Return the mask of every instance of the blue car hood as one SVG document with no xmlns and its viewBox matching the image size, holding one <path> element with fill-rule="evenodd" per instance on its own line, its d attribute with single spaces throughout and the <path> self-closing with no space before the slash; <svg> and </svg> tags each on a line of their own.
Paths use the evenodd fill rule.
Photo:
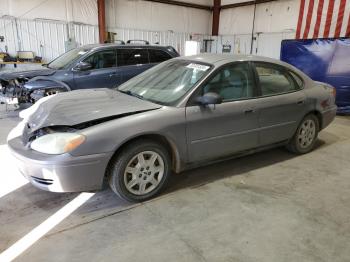
<svg viewBox="0 0 350 262">
<path fill-rule="evenodd" d="M 31 70 L 27 70 L 11 72 L 6 72 L 0 73 L 0 79 L 7 81 L 12 80 L 18 78 L 32 78 L 38 76 L 46 76 L 53 75 L 56 71 L 56 70 L 43 67 L 41 68 L 43 69 Z"/>
<path fill-rule="evenodd" d="M 100 89 L 94 89 L 78 90 L 70 92 L 57 94 L 43 103 L 41 103 L 34 113 L 28 118 L 28 122 L 31 133 L 43 127 L 56 126 L 72 126 L 96 120 L 128 114 L 132 114 L 160 108 L 163 106 L 150 102 L 128 95 L 127 95 L 115 90 L 102 88 Z"/>
</svg>

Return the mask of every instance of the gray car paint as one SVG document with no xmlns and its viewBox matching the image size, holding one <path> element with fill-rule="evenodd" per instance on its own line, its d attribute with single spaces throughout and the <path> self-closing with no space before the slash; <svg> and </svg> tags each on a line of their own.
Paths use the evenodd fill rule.
<svg viewBox="0 0 350 262">
<path fill-rule="evenodd" d="M 28 120 L 30 124 L 31 130 L 33 132 L 43 127 L 54 126 L 73 126 L 82 123 L 88 122 L 92 120 L 121 115 L 126 113 L 130 113 L 155 109 L 162 107 L 150 102 L 133 97 L 111 89 L 88 89 L 86 90 L 77 90 L 70 93 L 65 93 L 59 94 L 52 99 L 50 99 L 50 102 L 41 104 L 37 110 Z"/>
<path fill-rule="evenodd" d="M 196 164 L 206 162 L 249 150 L 256 150 L 265 146 L 287 141 L 292 136 L 303 117 L 310 112 L 316 112 L 321 118 L 321 129 L 325 127 L 334 119 L 336 108 L 331 94 L 331 90 L 326 84 L 313 82 L 310 78 L 295 68 L 285 63 L 273 59 L 251 56 L 211 55 L 200 55 L 184 58 L 175 58 L 211 63 L 213 67 L 209 75 L 199 83 L 174 106 L 162 106 L 136 98 L 121 94 L 114 90 L 82 91 L 59 95 L 42 104 L 41 109 L 36 112 L 29 121 L 30 126 L 35 125 L 34 130 L 51 125 L 72 125 L 93 119 L 134 112 L 138 113 L 97 124 L 78 131 L 87 137 L 86 141 L 73 151 L 60 156 L 53 157 L 38 153 L 20 144 L 20 138 L 16 138 L 8 142 L 9 146 L 24 168 L 24 172 L 27 178 L 33 161 L 42 165 L 53 172 L 64 172 L 60 177 L 63 184 L 70 184 L 58 191 L 78 191 L 96 186 L 96 181 L 101 181 L 100 188 L 109 160 L 121 147 L 134 138 L 151 135 L 164 138 L 167 142 L 172 151 L 174 172 L 179 172 Z M 190 103 L 191 98 L 211 74 L 224 64 L 244 61 L 263 61 L 281 65 L 293 71 L 303 78 L 304 89 L 286 94 L 230 102 L 204 107 Z M 96 165 L 87 170 L 79 161 L 86 178 L 82 180 L 67 181 L 69 171 L 61 168 L 66 165 L 65 159 L 69 158 L 71 162 L 75 159 L 94 155 L 105 156 L 102 160 L 96 160 Z M 321 106 L 321 101 L 329 100 L 329 106 Z M 40 185 L 42 189 L 54 191 L 58 190 Z M 89 103 L 85 103 L 89 99 L 96 100 Z M 44 177 L 40 172 L 36 176 Z M 90 92 L 97 92 L 93 96 Z M 75 167 L 75 172 L 80 173 Z"/>
</svg>

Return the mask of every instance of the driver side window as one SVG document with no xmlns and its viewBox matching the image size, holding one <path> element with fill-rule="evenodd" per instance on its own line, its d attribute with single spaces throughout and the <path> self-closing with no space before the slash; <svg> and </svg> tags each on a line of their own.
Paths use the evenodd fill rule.
<svg viewBox="0 0 350 262">
<path fill-rule="evenodd" d="M 116 67 L 116 54 L 115 50 L 105 50 L 103 51 L 97 52 L 93 54 L 83 61 L 89 63 L 90 63 L 92 67 L 91 69 L 93 70 L 96 69 L 100 69 L 107 68 Z"/>
<path fill-rule="evenodd" d="M 250 98 L 254 97 L 254 77 L 250 68 L 249 64 L 245 62 L 241 62 L 226 66 L 218 71 L 214 77 L 204 86 L 203 90 L 203 94 L 207 93 L 212 92 L 219 94 L 222 98 L 224 102 Z"/>
</svg>

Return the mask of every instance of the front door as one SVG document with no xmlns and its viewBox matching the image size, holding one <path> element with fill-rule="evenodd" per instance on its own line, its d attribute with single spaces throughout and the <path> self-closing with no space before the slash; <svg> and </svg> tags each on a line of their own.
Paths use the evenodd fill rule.
<svg viewBox="0 0 350 262">
<path fill-rule="evenodd" d="M 91 64 L 91 69 L 84 71 L 74 71 L 74 77 L 75 86 L 77 89 L 98 88 L 110 88 L 115 87 L 120 80 L 120 75 L 117 70 L 116 63 L 116 52 L 113 48 L 108 50 L 98 51 L 94 53 L 85 59 L 84 62 L 87 62 Z"/>
<path fill-rule="evenodd" d="M 237 62 L 219 69 L 200 89 L 198 95 L 202 95 L 209 92 L 214 92 L 220 95 L 223 100 L 223 104 L 205 106 L 195 105 L 189 105 L 186 109 L 188 156 L 189 162 L 194 162 L 224 157 L 236 152 L 243 151 L 258 146 L 258 112 L 256 111 L 255 102 L 256 91 L 254 77 L 250 65 L 246 62 Z"/>
</svg>

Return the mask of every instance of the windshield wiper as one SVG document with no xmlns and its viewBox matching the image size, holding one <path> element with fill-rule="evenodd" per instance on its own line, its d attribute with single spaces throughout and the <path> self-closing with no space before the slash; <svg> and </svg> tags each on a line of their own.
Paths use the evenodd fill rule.
<svg viewBox="0 0 350 262">
<path fill-rule="evenodd" d="M 119 92 L 132 96 L 143 100 L 144 98 L 143 96 L 132 92 L 129 90 L 126 91 L 117 89 Z"/>
</svg>

